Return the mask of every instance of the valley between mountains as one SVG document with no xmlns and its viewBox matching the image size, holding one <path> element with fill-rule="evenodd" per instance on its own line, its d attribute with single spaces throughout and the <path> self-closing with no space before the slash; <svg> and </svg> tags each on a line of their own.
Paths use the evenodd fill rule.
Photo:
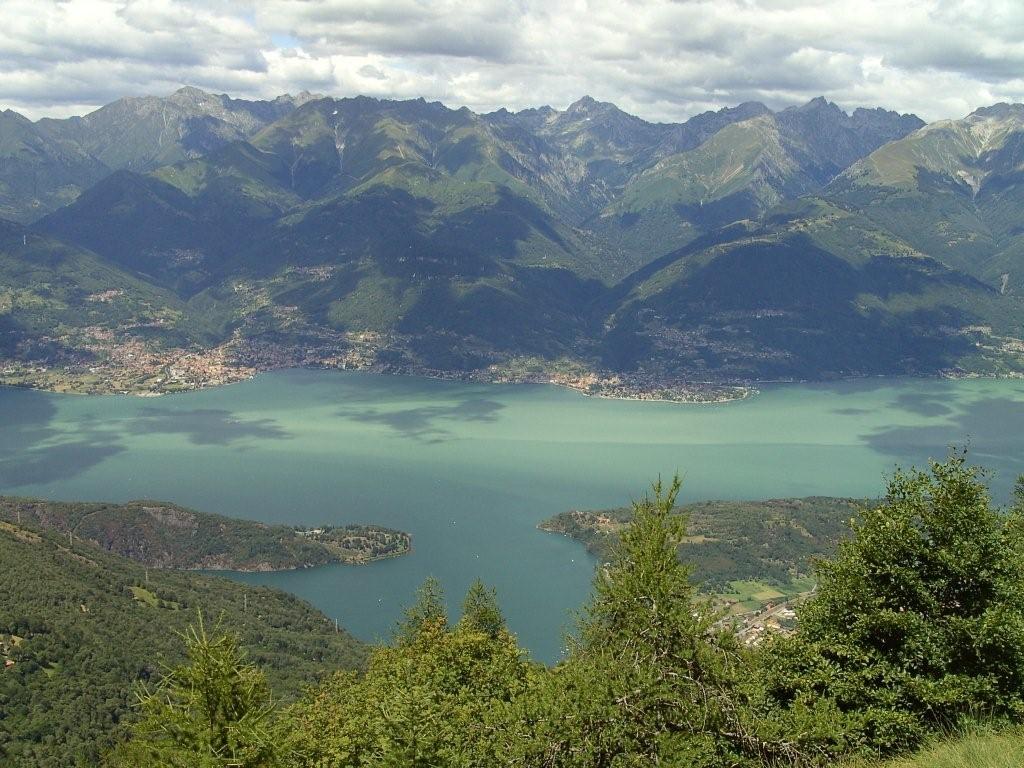
<svg viewBox="0 0 1024 768">
<path fill-rule="evenodd" d="M 481 114 L 436 103 L 301 95 L 249 102 L 185 87 L 167 97 L 124 98 L 83 117 L 31 121 L 8 109 L 0 119 L 0 383 L 74 392 L 158 394 L 227 383 L 270 369 L 300 366 L 351 368 L 487 381 L 545 381 L 604 396 L 716 401 L 744 396 L 760 381 L 828 379 L 880 375 L 1019 375 L 1024 369 L 1024 106 L 1000 104 L 936 124 L 877 108 L 846 113 L 823 99 L 775 112 L 756 102 L 698 115 L 678 124 L 653 124 L 586 96 L 562 111 L 548 107 Z"/>
</svg>

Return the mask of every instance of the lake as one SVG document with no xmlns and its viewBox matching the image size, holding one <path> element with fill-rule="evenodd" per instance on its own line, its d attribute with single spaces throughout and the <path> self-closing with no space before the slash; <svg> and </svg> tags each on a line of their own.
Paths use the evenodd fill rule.
<svg viewBox="0 0 1024 768">
<path fill-rule="evenodd" d="M 304 525 L 372 522 L 408 530 L 415 537 L 412 555 L 361 567 L 339 566 L 275 574 L 238 574 L 239 580 L 276 586 L 301 595 L 365 640 L 385 639 L 418 585 L 430 574 L 441 579 L 454 610 L 474 576 L 495 587 L 511 627 L 538 659 L 557 659 L 570 614 L 588 595 L 594 563 L 576 542 L 536 530 L 539 521 L 564 509 L 620 506 L 643 493 L 650 480 L 679 471 L 684 476 L 683 500 L 815 495 L 877 496 L 892 468 L 943 456 L 948 444 L 969 442 L 973 460 L 994 469 L 993 489 L 1000 501 L 1008 500 L 1016 475 L 1024 470 L 1024 381 L 877 379 L 826 384 L 770 386 L 750 400 L 710 406 L 594 399 L 555 386 L 471 384 L 350 372 L 294 370 L 270 373 L 229 387 L 155 399 L 120 396 L 69 396 L 0 387 L 0 493 L 83 500 L 161 499 L 217 513 L 265 521 Z"/>
</svg>

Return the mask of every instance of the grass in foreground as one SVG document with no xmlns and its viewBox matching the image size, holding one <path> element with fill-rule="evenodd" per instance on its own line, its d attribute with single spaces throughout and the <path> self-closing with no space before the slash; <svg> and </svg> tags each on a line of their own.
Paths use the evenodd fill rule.
<svg viewBox="0 0 1024 768">
<path fill-rule="evenodd" d="M 855 762 L 844 768 L 1019 768 L 1024 765 L 1024 730 L 1019 728 L 1001 732 L 985 731 L 969 733 L 938 742 L 912 756 L 882 763 Z"/>
</svg>

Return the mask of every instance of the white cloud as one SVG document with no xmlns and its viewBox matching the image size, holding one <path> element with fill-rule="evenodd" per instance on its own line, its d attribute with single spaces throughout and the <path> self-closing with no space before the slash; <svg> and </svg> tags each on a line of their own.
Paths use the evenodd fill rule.
<svg viewBox="0 0 1024 768">
<path fill-rule="evenodd" d="M 679 120 L 706 109 L 757 99 L 777 108 L 822 94 L 846 108 L 879 105 L 917 113 L 927 119 L 958 116 L 995 100 L 1024 100 L 1024 4 L 1017 0 L 633 0 L 258 0 L 247 2 L 180 0 L 0 0 L 0 104 L 32 115 L 77 113 L 124 95 L 164 94 L 185 83 L 245 97 L 267 97 L 307 89 L 332 94 L 406 98 L 420 96 L 478 110 L 551 104 L 559 108 L 587 93 L 652 120 Z"/>
</svg>

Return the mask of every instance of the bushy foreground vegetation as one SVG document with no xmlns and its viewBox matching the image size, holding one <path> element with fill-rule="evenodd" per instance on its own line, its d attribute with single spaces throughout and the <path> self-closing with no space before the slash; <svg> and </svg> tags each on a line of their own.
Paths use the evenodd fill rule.
<svg viewBox="0 0 1024 768">
<path fill-rule="evenodd" d="M 680 482 L 653 485 L 653 494 L 636 503 L 632 522 L 595 578 L 593 597 L 583 611 L 563 662 L 549 669 L 530 662 L 504 625 L 494 593 L 478 583 L 469 591 L 456 624 L 448 620 L 439 585 L 428 581 L 389 646 L 374 650 L 365 673 L 339 672 L 289 708 L 275 709 L 258 669 L 246 662 L 236 640 L 193 632 L 188 638 L 192 661 L 140 696 L 143 717 L 131 741 L 111 757 L 111 765 L 214 766 L 514 766 L 579 768 L 642 766 L 815 766 L 908 753 L 948 730 L 978 722 L 1011 725 L 1024 717 L 1024 504 L 1003 512 L 992 506 L 981 473 L 956 454 L 925 471 L 896 472 L 884 500 L 861 516 L 833 559 L 819 564 L 819 589 L 800 611 L 798 631 L 748 650 L 698 595 L 676 547 L 686 534 L 684 516 L 672 514 Z"/>
</svg>

